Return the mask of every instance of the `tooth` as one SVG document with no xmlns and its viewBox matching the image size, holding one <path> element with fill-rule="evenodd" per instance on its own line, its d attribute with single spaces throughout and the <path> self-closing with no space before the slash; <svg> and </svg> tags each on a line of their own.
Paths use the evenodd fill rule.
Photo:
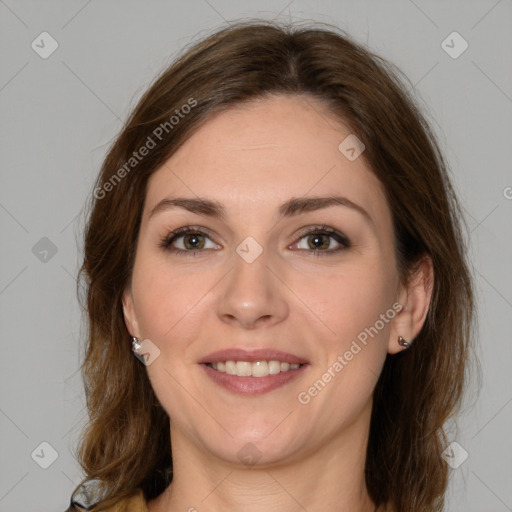
<svg viewBox="0 0 512 512">
<path fill-rule="evenodd" d="M 252 363 L 244 361 L 237 361 L 236 364 L 236 374 L 239 376 L 251 376 L 252 374 Z"/>
<path fill-rule="evenodd" d="M 274 375 L 280 373 L 281 368 L 281 364 L 280 362 L 275 360 L 271 360 L 268 364 L 268 372 L 269 374 Z"/>
<path fill-rule="evenodd" d="M 225 369 L 226 373 L 232 375 L 236 375 L 237 371 L 236 370 L 236 364 L 234 361 L 230 360 L 231 361 L 226 361 L 225 365 Z"/>
<path fill-rule="evenodd" d="M 258 361 L 252 363 L 252 376 L 257 377 L 263 377 L 268 375 L 269 373 L 269 366 L 267 362 L 265 361 Z"/>
<path fill-rule="evenodd" d="M 242 377 L 247 377 L 251 376 L 258 377 L 263 377 L 269 375 L 275 375 L 279 373 L 300 368 L 300 364 L 284 362 L 281 362 L 277 360 L 249 362 L 245 361 L 239 361 L 227 360 L 229 361 L 221 362 L 211 363 L 211 367 L 220 372 L 224 372 L 230 375 L 236 375 Z"/>
</svg>

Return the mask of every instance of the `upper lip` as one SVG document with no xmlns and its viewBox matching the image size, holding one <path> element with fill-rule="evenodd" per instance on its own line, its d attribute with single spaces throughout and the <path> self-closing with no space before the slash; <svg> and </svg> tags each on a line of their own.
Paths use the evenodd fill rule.
<svg viewBox="0 0 512 512">
<path fill-rule="evenodd" d="M 276 360 L 282 362 L 287 362 L 293 364 L 307 364 L 306 360 L 292 354 L 281 351 L 269 349 L 262 349 L 248 350 L 240 348 L 229 348 L 211 353 L 198 361 L 199 364 L 223 362 L 230 360 L 237 361 L 244 361 L 251 362 Z"/>
</svg>

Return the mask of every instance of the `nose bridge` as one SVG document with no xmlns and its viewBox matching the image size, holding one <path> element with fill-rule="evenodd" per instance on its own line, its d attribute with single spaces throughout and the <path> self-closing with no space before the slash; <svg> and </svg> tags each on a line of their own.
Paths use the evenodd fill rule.
<svg viewBox="0 0 512 512">
<path fill-rule="evenodd" d="M 253 237 L 247 237 L 236 248 L 232 261 L 232 269 L 228 274 L 221 290 L 218 302 L 218 316 L 224 321 L 237 323 L 246 328 L 254 327 L 258 324 L 263 322 L 267 324 L 276 323 L 282 320 L 288 313 L 288 305 L 279 281 L 269 268 L 270 261 L 269 254 Z"/>
</svg>

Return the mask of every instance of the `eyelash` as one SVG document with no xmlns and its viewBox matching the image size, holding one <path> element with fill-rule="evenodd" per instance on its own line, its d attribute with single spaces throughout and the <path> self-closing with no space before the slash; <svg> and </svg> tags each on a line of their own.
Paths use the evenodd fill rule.
<svg viewBox="0 0 512 512">
<path fill-rule="evenodd" d="M 314 256 L 331 256 L 347 249 L 351 247 L 351 241 L 342 233 L 327 226 L 315 226 L 299 234 L 299 241 L 303 238 L 313 235 L 328 235 L 337 241 L 342 246 L 336 249 L 326 250 L 311 249 L 313 250 L 301 249 L 298 250 L 309 252 Z M 196 228 L 193 226 L 184 226 L 172 232 L 163 238 L 159 245 L 162 249 L 173 252 L 177 255 L 195 256 L 205 250 L 186 250 L 170 248 L 171 244 L 177 239 L 186 234 L 192 234 L 203 235 L 211 239 L 211 233 L 207 230 L 203 228 Z"/>
</svg>

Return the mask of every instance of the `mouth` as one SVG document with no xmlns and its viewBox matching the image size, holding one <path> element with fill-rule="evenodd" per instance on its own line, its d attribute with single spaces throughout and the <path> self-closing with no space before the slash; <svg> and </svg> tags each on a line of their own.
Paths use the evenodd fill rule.
<svg viewBox="0 0 512 512">
<path fill-rule="evenodd" d="M 240 377 L 252 377 L 261 378 L 270 375 L 276 375 L 280 373 L 288 372 L 299 369 L 304 364 L 290 363 L 284 361 L 274 360 L 267 361 L 265 360 L 252 362 L 248 361 L 240 361 L 228 360 L 211 363 L 206 363 L 207 366 L 219 372 Z"/>
<path fill-rule="evenodd" d="M 308 361 L 295 355 L 279 351 L 262 349 L 250 351 L 243 349 L 229 349 L 210 354 L 198 362 L 204 369 L 206 373 L 215 383 L 232 392 L 246 394 L 262 394 L 276 389 L 296 379 L 309 365 Z"/>
</svg>

